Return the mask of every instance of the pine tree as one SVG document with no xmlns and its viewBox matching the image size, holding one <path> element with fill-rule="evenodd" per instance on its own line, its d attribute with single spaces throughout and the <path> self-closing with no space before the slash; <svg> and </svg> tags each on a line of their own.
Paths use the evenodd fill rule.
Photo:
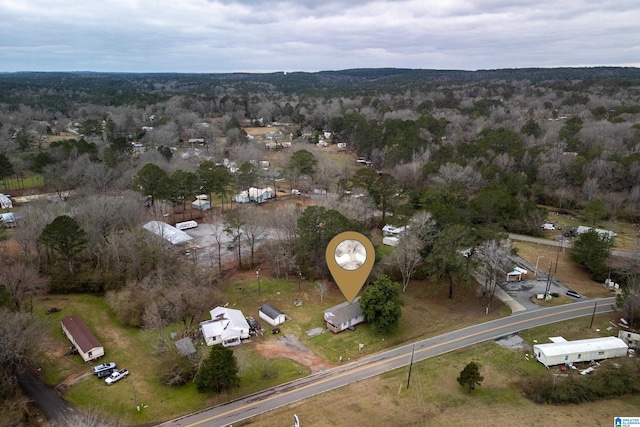
<svg viewBox="0 0 640 427">
<path fill-rule="evenodd" d="M 484 378 L 480 373 L 478 364 L 474 362 L 470 362 L 460 373 L 460 375 L 457 379 L 458 383 L 462 386 L 468 385 L 471 392 L 474 390 L 476 385 L 480 386 Z"/>
<path fill-rule="evenodd" d="M 232 350 L 220 345 L 214 345 L 211 349 L 209 354 L 203 362 L 194 380 L 198 392 L 203 393 L 209 391 L 221 392 L 239 384 L 240 380 L 238 376 L 239 368 L 235 357 Z"/>
</svg>

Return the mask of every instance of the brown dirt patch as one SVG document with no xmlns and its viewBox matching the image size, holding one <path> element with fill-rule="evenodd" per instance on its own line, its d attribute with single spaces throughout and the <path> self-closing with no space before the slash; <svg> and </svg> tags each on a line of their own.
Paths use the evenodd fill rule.
<svg viewBox="0 0 640 427">
<path fill-rule="evenodd" d="M 323 359 L 317 355 L 294 335 L 286 334 L 276 340 L 272 340 L 257 344 L 256 349 L 264 358 L 286 358 L 294 361 L 305 367 L 309 368 L 312 373 L 323 371 L 334 366 L 328 363 Z"/>
</svg>

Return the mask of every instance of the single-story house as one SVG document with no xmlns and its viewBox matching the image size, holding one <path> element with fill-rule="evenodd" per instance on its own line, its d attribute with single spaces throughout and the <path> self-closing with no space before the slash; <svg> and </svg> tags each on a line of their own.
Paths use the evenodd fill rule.
<svg viewBox="0 0 640 427">
<path fill-rule="evenodd" d="M 398 237 L 408 230 L 408 226 L 398 227 L 388 224 L 387 224 L 382 228 L 383 236 L 396 237 Z"/>
<path fill-rule="evenodd" d="M 191 203 L 193 209 L 204 210 L 212 209 L 211 208 L 211 204 L 208 200 L 208 196 L 206 195 L 198 195 L 197 197 L 196 195 L 196 200 Z"/>
<path fill-rule="evenodd" d="M 161 221 L 151 221 L 142 226 L 147 230 L 166 240 L 173 245 L 180 245 L 192 240 L 191 236 L 175 227 Z"/>
<path fill-rule="evenodd" d="M 217 307 L 210 311 L 212 319 L 200 323 L 203 335 L 208 346 L 220 344 L 226 347 L 239 345 L 242 339 L 249 339 L 249 324 L 241 311 L 224 307 Z"/>
<path fill-rule="evenodd" d="M 250 201 L 249 194 L 247 191 L 243 191 L 238 194 L 235 195 L 233 200 L 238 203 L 247 203 Z"/>
<path fill-rule="evenodd" d="M 356 297 L 352 303 L 345 302 L 335 306 L 324 311 L 324 319 L 328 328 L 334 333 L 338 333 L 365 321 L 359 302 L 360 297 Z"/>
<path fill-rule="evenodd" d="M 280 324 L 285 322 L 286 318 L 285 314 L 274 306 L 270 304 L 263 304 L 259 309 L 259 318 L 264 320 L 271 325 L 276 326 Z"/>
<path fill-rule="evenodd" d="M 104 348 L 101 344 L 81 319 L 76 316 L 70 316 L 63 319 L 61 322 L 63 332 L 71 342 L 85 362 L 89 362 L 98 358 L 104 356 Z"/>
<path fill-rule="evenodd" d="M 0 213 L 0 222 L 4 225 L 8 227 L 15 227 L 16 225 L 16 218 L 14 213 L 12 212 L 8 212 L 10 213 Z"/>
<path fill-rule="evenodd" d="M 274 190 L 270 187 L 265 188 L 261 188 L 250 187 L 248 193 L 250 201 L 261 203 L 266 201 L 274 196 Z"/>
<path fill-rule="evenodd" d="M 0 208 L 3 209 L 9 209 L 13 207 L 12 204 L 10 197 L 4 194 L 0 193 Z"/>
<path fill-rule="evenodd" d="M 599 338 L 570 341 L 561 340 L 557 342 L 542 344 L 538 344 L 533 346 L 534 355 L 538 361 L 547 367 L 557 365 L 566 364 L 570 364 L 578 362 L 586 362 L 626 356 L 628 351 L 628 346 L 624 341 L 617 337 L 610 336 Z"/>
</svg>

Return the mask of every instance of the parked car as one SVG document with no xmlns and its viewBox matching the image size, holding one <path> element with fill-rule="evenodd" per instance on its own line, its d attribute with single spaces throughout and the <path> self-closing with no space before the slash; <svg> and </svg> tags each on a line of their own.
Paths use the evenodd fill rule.
<svg viewBox="0 0 640 427">
<path fill-rule="evenodd" d="M 292 189 L 291 192 L 291 194 L 295 195 L 299 195 L 302 193 L 297 189 Z"/>
<path fill-rule="evenodd" d="M 544 230 L 554 230 L 556 229 L 555 224 L 548 222 L 541 224 L 541 228 Z"/>
<path fill-rule="evenodd" d="M 96 375 L 99 379 L 103 379 L 110 376 L 113 372 L 117 371 L 117 368 L 111 368 L 113 369 L 109 369 L 103 370 L 97 373 Z"/>
<path fill-rule="evenodd" d="M 565 293 L 569 296 L 575 298 L 581 298 L 581 295 L 578 293 L 572 290 L 569 290 Z"/>
<path fill-rule="evenodd" d="M 110 362 L 108 363 L 104 363 L 93 367 L 93 374 L 98 375 L 102 372 L 106 371 L 110 371 L 112 372 L 116 367 L 116 363 L 114 362 Z"/>
<path fill-rule="evenodd" d="M 112 374 L 105 379 L 105 384 L 110 385 L 129 375 L 129 371 L 125 369 L 121 369 L 112 373 Z"/>
</svg>

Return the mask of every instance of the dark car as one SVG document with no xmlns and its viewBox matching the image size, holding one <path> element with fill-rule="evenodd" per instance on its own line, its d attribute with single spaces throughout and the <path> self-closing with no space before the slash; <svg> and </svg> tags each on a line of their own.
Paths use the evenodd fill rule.
<svg viewBox="0 0 640 427">
<path fill-rule="evenodd" d="M 576 298 L 581 298 L 582 296 L 578 293 L 572 290 L 568 290 L 567 292 L 566 290 L 566 294 L 571 297 Z"/>
<path fill-rule="evenodd" d="M 118 370 L 115 368 L 111 368 L 113 369 L 106 369 L 98 372 L 96 375 L 99 379 L 103 379 L 110 376 L 114 372 Z"/>
<path fill-rule="evenodd" d="M 113 371 L 116 367 L 116 363 L 112 362 L 108 362 L 110 363 L 104 363 L 93 367 L 93 372 L 94 374 L 99 376 L 100 378 L 99 374 L 104 371 L 109 371 L 109 373 L 113 372 Z"/>
</svg>

